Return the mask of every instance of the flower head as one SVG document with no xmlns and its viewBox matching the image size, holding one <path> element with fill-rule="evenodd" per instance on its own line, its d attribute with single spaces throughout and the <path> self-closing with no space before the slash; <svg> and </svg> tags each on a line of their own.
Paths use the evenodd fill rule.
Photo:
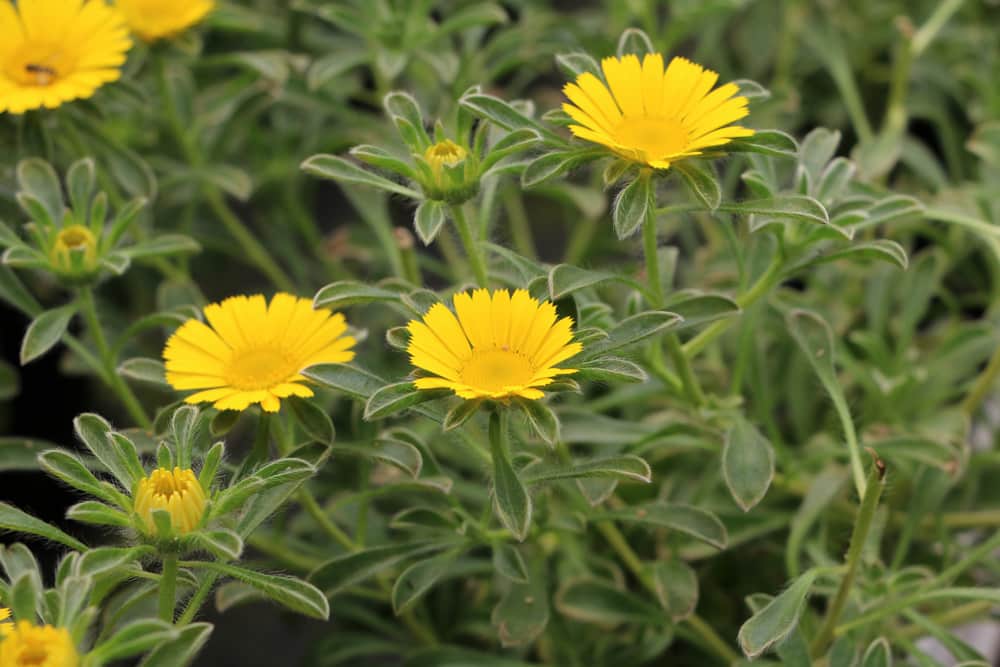
<svg viewBox="0 0 1000 667">
<path fill-rule="evenodd" d="M 133 32 L 146 42 L 150 42 L 175 35 L 200 22 L 214 7 L 214 0 L 116 0 L 116 4 L 124 16 Z"/>
<path fill-rule="evenodd" d="M 0 624 L 0 667 L 77 667 L 79 663 L 79 656 L 69 632 L 66 628 L 44 625 L 36 625 L 26 620 L 21 620 L 15 623 Z"/>
<path fill-rule="evenodd" d="M 54 268 L 62 274 L 91 273 L 97 269 L 97 240 L 92 232 L 85 226 L 78 224 L 73 224 L 65 227 L 55 235 L 52 247 L 49 253 L 49 258 Z"/>
<path fill-rule="evenodd" d="M 326 363 L 344 363 L 353 359 L 355 338 L 345 335 L 347 324 L 343 314 L 314 309 L 311 301 L 280 292 L 268 304 L 262 295 L 232 297 L 204 308 L 208 324 L 195 320 L 186 321 L 168 340 L 163 353 L 168 381 L 177 390 L 201 390 L 185 399 L 188 403 L 211 402 L 219 410 L 242 410 L 258 402 L 265 411 L 274 412 L 280 408 L 280 399 L 293 395 L 308 397 L 313 395 L 300 372 L 310 366 Z"/>
<path fill-rule="evenodd" d="M 205 510 L 206 498 L 204 490 L 192 470 L 176 467 L 172 470 L 159 467 L 147 477 L 140 480 L 134 495 L 134 508 L 150 536 L 158 533 L 153 517 L 153 510 L 166 510 L 170 515 L 172 528 L 175 534 L 182 535 L 192 532 L 200 523 Z"/>
<path fill-rule="evenodd" d="M 449 139 L 443 139 L 427 147 L 422 156 L 424 165 L 421 165 L 422 177 L 418 179 L 426 197 L 434 201 L 443 201 L 456 204 L 461 203 L 475 196 L 479 188 L 479 163 L 467 148 Z"/>
<path fill-rule="evenodd" d="M 18 114 L 41 107 L 54 108 L 74 99 L 88 98 L 103 84 L 117 80 L 131 44 L 124 21 L 119 13 L 101 0 L 19 0 L 15 6 L 8 0 L 0 1 L 0 110 Z"/>
<path fill-rule="evenodd" d="M 681 57 L 674 57 L 665 71 L 662 54 L 647 54 L 641 64 L 637 56 L 629 54 L 622 58 L 608 57 L 601 62 L 607 85 L 592 73 L 586 72 L 564 87 L 564 92 L 573 104 L 563 103 L 563 110 L 579 124 L 570 125 L 571 132 L 577 137 L 606 146 L 625 159 L 663 170 L 678 160 L 700 154 L 704 149 L 725 144 L 734 138 L 753 135 L 753 130 L 729 124 L 748 115 L 747 98 L 738 95 L 737 84 L 729 83 L 712 90 L 719 75 Z"/>
<path fill-rule="evenodd" d="M 408 348 L 413 365 L 432 373 L 433 377 L 418 378 L 414 385 L 420 389 L 451 389 L 460 397 L 468 399 L 505 399 L 516 396 L 528 399 L 540 399 L 544 394 L 539 388 L 551 384 L 556 376 L 576 372 L 554 366 L 582 351 L 581 343 L 572 343 L 572 318 L 557 319 L 555 306 L 548 302 L 540 303 L 524 290 L 509 291 L 478 289 L 473 292 L 456 294 L 453 300 L 457 317 L 443 304 L 434 304 L 420 320 L 413 320 L 407 325 L 410 336 Z"/>
</svg>

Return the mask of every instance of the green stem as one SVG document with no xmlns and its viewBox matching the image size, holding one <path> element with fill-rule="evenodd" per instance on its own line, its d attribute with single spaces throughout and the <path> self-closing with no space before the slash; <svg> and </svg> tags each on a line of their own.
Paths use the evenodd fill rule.
<svg viewBox="0 0 1000 667">
<path fill-rule="evenodd" d="M 216 573 L 207 573 L 205 578 L 187 604 L 184 611 L 175 624 L 179 626 L 183 626 L 191 623 L 197 614 L 211 590 L 218 577 Z"/>
<path fill-rule="evenodd" d="M 451 212 L 458 232 L 474 274 L 475 279 L 480 287 L 488 287 L 489 283 L 488 274 L 482 246 L 474 237 L 472 230 L 463 209 L 462 205 L 451 205 Z"/>
<path fill-rule="evenodd" d="M 911 44 L 911 50 L 914 57 L 919 57 L 930 44 L 955 12 L 960 8 L 965 0 L 946 0 L 939 4 L 933 13 L 915 34 Z"/>
<path fill-rule="evenodd" d="M 929 620 L 935 625 L 946 628 L 958 625 L 985 615 L 996 605 L 992 601 L 976 601 L 961 605 L 952 609 L 930 617 Z M 914 624 L 903 628 L 896 633 L 894 638 L 905 639 L 913 639 L 927 634 L 927 630 L 922 626 Z"/>
<path fill-rule="evenodd" d="M 248 259 L 260 269 L 280 289 L 294 293 L 294 284 L 288 276 L 276 263 L 264 247 L 237 216 L 230 210 L 218 188 L 207 180 L 199 177 L 200 189 L 210 208 L 230 234 L 242 248 Z M 205 168 L 205 159 L 177 111 L 177 105 L 173 95 L 173 89 L 169 84 L 166 59 L 159 53 L 156 58 L 157 82 L 168 124 L 173 135 L 190 167 L 197 172 Z"/>
<path fill-rule="evenodd" d="M 1000 348 L 998 348 L 992 356 L 987 366 L 977 378 L 972 388 L 961 404 L 961 409 L 966 415 L 971 417 L 978 409 L 986 397 L 993 388 L 1000 373 Z"/>
<path fill-rule="evenodd" d="M 328 535 L 343 546 L 350 551 L 357 551 L 358 547 L 350 537 L 329 518 L 310 490 L 303 488 L 299 494 L 299 500 L 304 509 L 312 516 Z"/>
<path fill-rule="evenodd" d="M 662 307 L 665 299 L 661 280 L 658 253 L 658 240 L 657 217 L 654 201 L 647 206 L 647 211 L 643 226 L 643 244 L 646 273 L 650 294 L 653 298 L 653 306 L 658 309 Z M 649 180 L 648 174 L 640 177 Z"/>
<path fill-rule="evenodd" d="M 735 301 L 742 309 L 746 309 L 768 293 L 773 286 L 780 280 L 784 266 L 783 254 L 778 254 L 767 270 L 754 284 L 747 292 L 736 297 Z M 683 349 L 685 355 L 690 358 L 696 355 L 733 325 L 734 317 L 717 321 L 684 344 Z"/>
<path fill-rule="evenodd" d="M 705 397 L 699 382 L 692 369 L 689 358 L 685 354 L 677 334 L 670 333 L 665 336 L 668 351 L 680 375 L 684 390 L 691 402 L 696 406 L 705 406 Z"/>
<path fill-rule="evenodd" d="M 162 620 L 173 624 L 178 564 L 178 555 L 174 553 L 168 553 L 163 556 L 162 568 L 159 587 L 159 616 Z"/>
<path fill-rule="evenodd" d="M 825 653 L 833 639 L 837 622 L 845 606 L 861 561 L 861 557 L 884 485 L 885 468 L 881 461 L 876 460 L 868 477 L 867 486 L 854 526 L 846 561 L 846 569 L 832 603 L 828 609 L 823 624 L 810 646 L 810 653 L 816 659 Z"/>
<path fill-rule="evenodd" d="M 828 387 L 828 392 L 842 426 L 847 442 L 849 455 L 855 486 L 860 497 L 867 497 L 867 485 L 855 426 L 844 397 L 839 387 Z"/>
<path fill-rule="evenodd" d="M 529 220 L 524 205 L 520 188 L 510 186 L 503 189 L 503 202 L 509 222 L 511 237 L 517 252 L 530 259 L 537 260 L 537 254 Z"/>
<path fill-rule="evenodd" d="M 78 292 L 78 305 L 97 348 L 98 356 L 96 360 L 88 353 L 91 366 L 96 361 L 101 376 L 121 401 L 134 421 L 145 429 L 151 428 L 152 424 L 143 406 L 129 386 L 117 372 L 115 360 L 101 326 L 91 287 L 81 287 Z M 75 351 L 80 352 L 75 346 L 71 345 Z M 66 344 L 70 344 L 68 337 Z"/>
</svg>

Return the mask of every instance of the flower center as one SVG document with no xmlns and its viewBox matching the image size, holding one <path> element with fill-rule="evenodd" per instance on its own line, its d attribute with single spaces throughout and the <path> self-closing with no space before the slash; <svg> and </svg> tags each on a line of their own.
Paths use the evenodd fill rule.
<svg viewBox="0 0 1000 667">
<path fill-rule="evenodd" d="M 282 351 L 273 347 L 259 347 L 235 352 L 226 370 L 226 379 L 228 384 L 238 389 L 251 391 L 271 388 L 278 384 L 288 381 L 298 370 L 291 359 Z"/>
<path fill-rule="evenodd" d="M 42 665 L 47 661 L 48 655 L 48 648 L 45 644 L 32 642 L 26 646 L 18 657 L 17 664 L 24 667 Z"/>
<path fill-rule="evenodd" d="M 464 160 L 467 155 L 467 151 L 461 146 L 450 140 L 444 140 L 429 147 L 425 153 L 425 159 L 431 164 L 453 166 Z"/>
<path fill-rule="evenodd" d="M 25 86 L 46 87 L 58 81 L 61 75 L 73 68 L 64 51 L 57 44 L 44 42 L 26 42 L 16 51 L 8 64 L 7 73 L 10 78 Z"/>
<path fill-rule="evenodd" d="M 464 364 L 459 373 L 461 381 L 468 386 L 487 392 L 500 392 L 509 387 L 523 387 L 532 381 L 535 370 L 527 357 L 519 353 L 504 349 L 494 348 L 473 351 L 472 355 Z"/>
<path fill-rule="evenodd" d="M 622 146 L 638 150 L 655 159 L 683 152 L 689 141 L 687 131 L 681 123 L 674 119 L 642 117 L 644 118 L 624 118 L 614 131 L 615 141 Z"/>
<path fill-rule="evenodd" d="M 73 225 L 60 231 L 58 238 L 58 243 L 60 243 L 69 249 L 74 250 L 84 249 L 94 242 L 94 237 L 90 230 L 80 225 Z"/>
</svg>

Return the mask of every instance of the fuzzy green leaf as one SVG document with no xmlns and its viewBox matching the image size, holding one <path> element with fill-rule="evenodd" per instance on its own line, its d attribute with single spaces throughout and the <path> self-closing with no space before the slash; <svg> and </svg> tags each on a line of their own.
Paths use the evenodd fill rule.
<svg viewBox="0 0 1000 667">
<path fill-rule="evenodd" d="M 76 312 L 76 307 L 72 304 L 43 312 L 32 321 L 27 329 L 23 339 L 20 351 L 20 364 L 25 365 L 46 353 L 59 342 L 66 331 L 69 324 Z"/>
</svg>

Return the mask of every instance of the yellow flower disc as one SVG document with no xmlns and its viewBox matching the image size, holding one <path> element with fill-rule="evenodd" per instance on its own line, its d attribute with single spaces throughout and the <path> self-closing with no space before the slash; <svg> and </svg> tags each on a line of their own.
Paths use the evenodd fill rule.
<svg viewBox="0 0 1000 667">
<path fill-rule="evenodd" d="M 74 99 L 88 98 L 103 84 L 117 80 L 131 44 L 125 23 L 121 15 L 102 0 L 19 0 L 16 7 L 8 0 L 0 0 L 0 110 L 18 114 L 41 107 L 54 108 Z"/>
<path fill-rule="evenodd" d="M 310 300 L 279 292 L 268 305 L 263 295 L 231 297 L 219 303 L 206 306 L 204 310 L 208 325 L 197 320 L 189 320 L 170 337 L 163 352 L 167 381 L 177 390 L 202 390 L 184 399 L 189 403 L 211 402 L 219 410 L 243 410 L 257 402 L 268 412 L 278 412 L 281 399 L 292 395 L 307 397 L 314 395 L 300 373 L 309 366 L 326 363 L 345 363 L 354 358 L 355 338 L 344 335 L 348 326 L 343 315 L 325 310 L 315 310 Z"/>
<path fill-rule="evenodd" d="M 577 137 L 606 146 L 625 159 L 659 169 L 667 169 L 670 164 L 686 157 L 699 155 L 703 149 L 722 145 L 734 138 L 753 135 L 753 130 L 729 124 L 748 115 L 747 98 L 737 95 L 739 88 L 733 82 L 713 89 L 719 75 L 681 57 L 674 57 L 665 71 L 662 54 L 647 54 L 641 63 L 636 55 L 627 55 L 622 58 L 608 57 L 601 62 L 607 85 L 592 73 L 586 72 L 564 87 L 564 92 L 573 104 L 563 103 L 563 110 L 579 124 L 570 126 L 571 132 Z"/>
<path fill-rule="evenodd" d="M 201 485 L 192 470 L 175 467 L 172 471 L 164 468 L 156 469 L 147 477 L 140 480 L 134 497 L 134 509 L 143 522 L 148 534 L 155 535 L 157 531 L 153 516 L 153 510 L 166 510 L 170 515 L 172 528 L 175 534 L 182 535 L 192 532 L 200 523 L 205 509 L 206 497 Z"/>
<path fill-rule="evenodd" d="M 524 290 L 517 290 L 512 295 L 505 289 L 491 293 L 483 288 L 470 293 L 457 293 L 453 300 L 457 317 L 443 304 L 434 304 L 420 320 L 413 320 L 407 325 L 410 336 L 408 347 L 412 364 L 435 375 L 417 379 L 414 385 L 420 389 L 451 389 L 460 397 L 468 399 L 490 398 L 501 399 L 517 396 L 529 399 L 540 399 L 544 394 L 538 388 L 551 384 L 555 376 L 574 373 L 575 369 L 555 368 L 557 364 L 579 353 L 582 344 L 572 342 L 572 318 L 557 319 L 555 306 L 548 302 L 539 303 Z"/>
<path fill-rule="evenodd" d="M 214 7 L 214 0 L 116 0 L 116 5 L 124 15 L 132 31 L 147 43 L 175 35 L 200 22 Z"/>
<path fill-rule="evenodd" d="M 0 667 L 79 667 L 79 656 L 68 629 L 46 625 L 38 626 L 24 619 L 15 623 L 0 624 Z"/>
</svg>

